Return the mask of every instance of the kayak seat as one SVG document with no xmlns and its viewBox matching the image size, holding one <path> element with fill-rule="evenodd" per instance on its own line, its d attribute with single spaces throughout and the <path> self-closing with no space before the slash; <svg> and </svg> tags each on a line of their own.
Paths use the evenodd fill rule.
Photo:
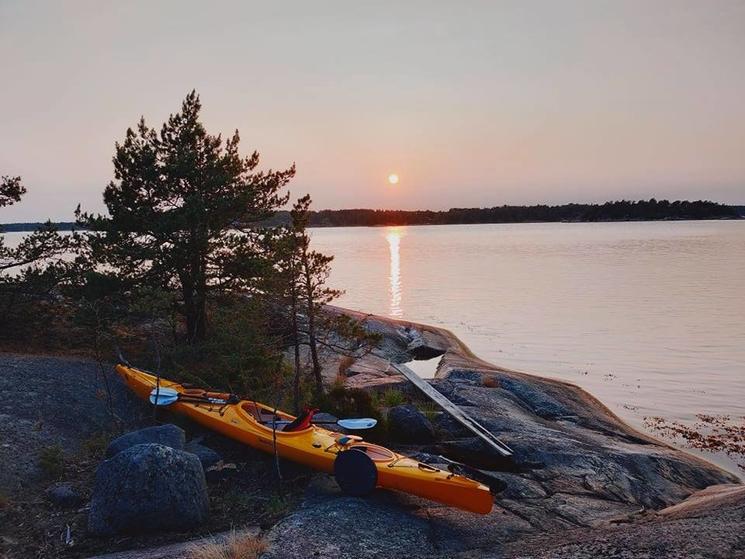
<svg viewBox="0 0 745 559">
<path fill-rule="evenodd" d="M 282 429 L 285 432 L 301 431 L 310 427 L 313 417 L 318 410 L 314 408 L 305 408 L 300 415 Z"/>
</svg>

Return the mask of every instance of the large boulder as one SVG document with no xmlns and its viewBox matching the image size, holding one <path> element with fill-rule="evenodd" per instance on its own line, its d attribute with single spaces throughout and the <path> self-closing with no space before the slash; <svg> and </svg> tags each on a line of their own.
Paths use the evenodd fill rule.
<svg viewBox="0 0 745 559">
<path fill-rule="evenodd" d="M 150 531 L 194 529 L 208 517 L 209 505 L 204 471 L 197 456 L 159 444 L 139 444 L 122 451 L 104 462 L 97 469 L 88 522 L 89 531 L 98 535 L 109 535 Z"/>
<path fill-rule="evenodd" d="M 196 441 L 191 441 L 183 448 L 187 452 L 196 455 L 199 459 L 202 465 L 205 470 L 210 467 L 218 463 L 222 460 L 222 456 L 214 450 Z"/>
<path fill-rule="evenodd" d="M 48 487 L 45 492 L 47 499 L 54 504 L 63 508 L 73 508 L 82 505 L 85 501 L 84 497 L 77 488 L 70 483 L 66 482 L 59 482 Z"/>
<path fill-rule="evenodd" d="M 430 558 L 436 555 L 437 550 L 427 519 L 417 517 L 382 492 L 365 499 L 343 495 L 323 478 L 315 478 L 307 490 L 308 494 L 303 504 L 271 529 L 267 536 L 270 546 L 265 556 L 269 559 L 288 559 L 312 557 L 343 559 L 370 559 L 382 557 Z"/>
<path fill-rule="evenodd" d="M 169 447 L 178 450 L 184 450 L 185 446 L 185 432 L 177 426 L 172 424 L 166 424 L 164 425 L 154 426 L 127 433 L 113 440 L 109 445 L 106 452 L 106 457 L 109 458 L 120 452 L 136 445 L 145 444 L 157 444 Z"/>
<path fill-rule="evenodd" d="M 392 407 L 388 413 L 388 420 L 390 433 L 392 437 L 401 442 L 408 443 L 427 443 L 433 441 L 435 437 L 434 429 L 430 421 L 414 406 L 410 404 L 406 404 Z"/>
</svg>

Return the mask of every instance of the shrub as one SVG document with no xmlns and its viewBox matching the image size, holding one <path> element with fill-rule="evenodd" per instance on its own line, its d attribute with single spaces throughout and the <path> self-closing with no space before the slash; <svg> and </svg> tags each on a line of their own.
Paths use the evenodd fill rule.
<svg viewBox="0 0 745 559">
<path fill-rule="evenodd" d="M 429 421 L 433 421 L 437 416 L 440 412 L 440 407 L 432 401 L 424 401 L 416 404 L 416 406 L 420 412 L 421 412 L 426 416 Z"/>
<path fill-rule="evenodd" d="M 339 362 L 338 371 L 338 376 L 342 377 L 346 377 L 347 370 L 353 365 L 356 360 L 354 357 L 347 355 L 343 356 Z"/>
<path fill-rule="evenodd" d="M 264 508 L 265 508 L 266 513 L 273 517 L 281 515 L 286 512 L 289 508 L 290 504 L 288 500 L 274 493 L 267 502 Z"/>
<path fill-rule="evenodd" d="M 40 451 L 38 460 L 38 464 L 45 477 L 55 479 L 61 477 L 64 471 L 64 455 L 62 449 L 59 445 L 56 444 L 45 448 Z"/>
<path fill-rule="evenodd" d="M 328 393 L 320 397 L 316 402 L 316 406 L 323 411 L 331 413 L 339 418 L 368 416 L 379 418 L 380 416 L 379 410 L 373 405 L 373 401 L 371 397 L 367 392 L 357 389 L 347 389 L 342 386 L 334 386 Z"/>
<path fill-rule="evenodd" d="M 92 435 L 82 442 L 82 450 L 86 458 L 91 459 L 99 459 L 103 457 L 112 437 L 109 433 L 104 432 L 100 432 Z"/>
<path fill-rule="evenodd" d="M 383 393 L 380 401 L 383 406 L 388 408 L 403 404 L 405 400 L 404 394 L 399 390 L 390 388 L 392 389 L 388 389 Z"/>
</svg>

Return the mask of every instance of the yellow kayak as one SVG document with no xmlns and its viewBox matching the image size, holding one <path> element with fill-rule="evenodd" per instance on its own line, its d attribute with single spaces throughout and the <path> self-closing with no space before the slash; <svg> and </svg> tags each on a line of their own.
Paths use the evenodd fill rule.
<svg viewBox="0 0 745 559">
<path fill-rule="evenodd" d="M 312 424 L 299 430 L 282 431 L 278 425 L 285 425 L 297 419 L 291 415 L 250 400 L 242 400 L 230 395 L 191 389 L 161 378 L 159 387 L 178 392 L 179 398 L 168 408 L 185 415 L 204 426 L 242 443 L 268 453 L 273 453 L 275 446 L 279 456 L 335 475 L 342 489 L 353 494 L 364 494 L 367 486 L 398 490 L 475 513 L 488 514 L 494 502 L 491 493 L 485 485 L 460 475 L 444 471 L 399 454 L 384 447 L 363 441 L 361 437 L 337 433 Z M 129 387 L 141 398 L 148 400 L 156 384 L 156 376 L 132 367 L 119 364 L 115 369 Z"/>
</svg>

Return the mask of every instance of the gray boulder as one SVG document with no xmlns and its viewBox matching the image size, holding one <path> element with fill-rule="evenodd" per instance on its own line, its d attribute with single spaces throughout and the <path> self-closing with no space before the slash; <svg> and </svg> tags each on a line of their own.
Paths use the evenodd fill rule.
<svg viewBox="0 0 745 559">
<path fill-rule="evenodd" d="M 172 424 L 166 424 L 164 425 L 154 426 L 127 433 L 113 440 L 109 445 L 106 452 L 106 457 L 110 458 L 120 452 L 133 446 L 143 444 L 158 444 L 178 450 L 184 450 L 185 446 L 185 432 L 177 426 Z"/>
<path fill-rule="evenodd" d="M 388 418 L 390 433 L 392 437 L 401 442 L 408 443 L 427 443 L 433 441 L 435 437 L 434 429 L 430 421 L 414 406 L 410 404 L 406 404 L 392 407 L 388 413 Z"/>
<path fill-rule="evenodd" d="M 385 557 L 417 558 L 430 558 L 436 556 L 437 549 L 426 519 L 415 516 L 384 493 L 378 493 L 365 499 L 341 495 L 336 487 L 323 478 L 316 478 L 309 486 L 304 504 L 273 527 L 267 536 L 270 546 L 265 556 L 269 559 L 287 559 L 315 557 L 341 559 L 369 559 Z"/>
<path fill-rule="evenodd" d="M 103 463 L 97 469 L 88 521 L 89 530 L 96 535 L 109 535 L 150 531 L 192 529 L 201 524 L 208 516 L 209 506 L 204 470 L 197 456 L 159 444 L 139 444 L 122 451 Z"/>
<path fill-rule="evenodd" d="M 214 450 L 195 441 L 191 441 L 185 445 L 184 451 L 196 455 L 199 459 L 202 465 L 205 470 L 210 467 L 216 464 L 222 460 L 222 456 Z"/>
<path fill-rule="evenodd" d="M 80 506 L 85 502 L 85 498 L 83 496 L 72 484 L 65 482 L 56 483 L 47 488 L 45 494 L 48 500 L 59 507 L 66 508 L 72 508 Z"/>
</svg>

